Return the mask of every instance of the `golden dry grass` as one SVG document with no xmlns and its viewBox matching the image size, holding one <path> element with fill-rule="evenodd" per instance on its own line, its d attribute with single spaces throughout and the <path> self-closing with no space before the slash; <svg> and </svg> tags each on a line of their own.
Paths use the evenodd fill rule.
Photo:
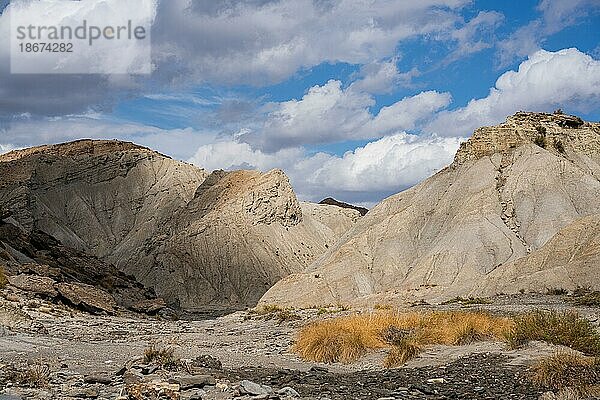
<svg viewBox="0 0 600 400">
<path fill-rule="evenodd" d="M 553 355 L 539 361 L 531 367 L 530 380 L 536 384 L 556 390 L 568 390 L 570 392 L 576 392 L 580 395 L 588 394 L 599 389 L 596 385 L 600 384 L 600 362 L 597 358 L 591 357 L 583 356 L 573 351 L 559 351 Z"/>
<path fill-rule="evenodd" d="M 415 312 L 399 313 L 388 311 L 381 311 L 368 314 L 360 314 L 314 322 L 304 327 L 298 334 L 293 350 L 306 360 L 329 363 L 334 362 L 350 363 L 356 360 L 370 351 L 383 348 L 392 349 L 385 362 L 386 366 L 390 367 L 399 365 L 419 354 L 423 347 L 436 344 L 459 345 L 481 340 L 503 338 L 507 331 L 512 330 L 513 324 L 511 319 L 492 315 L 482 312 L 447 311 L 443 312 Z"/>
</svg>

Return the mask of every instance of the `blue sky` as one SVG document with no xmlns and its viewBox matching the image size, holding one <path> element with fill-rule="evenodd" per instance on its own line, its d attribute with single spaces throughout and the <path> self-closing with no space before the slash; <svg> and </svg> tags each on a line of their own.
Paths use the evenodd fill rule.
<svg viewBox="0 0 600 400">
<path fill-rule="evenodd" d="M 0 51 L 0 151 L 50 142 L 59 142 L 84 137 L 131 140 L 210 170 L 218 168 L 283 168 L 302 199 L 317 200 L 330 195 L 348 201 L 371 205 L 384 197 L 411 186 L 450 163 L 458 144 L 480 125 L 494 124 L 520 109 L 549 112 L 558 107 L 592 121 L 600 121 L 600 1 L 592 0 L 491 1 L 445 0 L 404 1 L 254 0 L 221 2 L 178 0 L 152 0 L 157 16 L 152 29 L 154 74 L 138 76 L 17 76 L 8 74 L 6 49 Z M 0 29 L 7 29 L 9 8 L 4 0 Z"/>
</svg>

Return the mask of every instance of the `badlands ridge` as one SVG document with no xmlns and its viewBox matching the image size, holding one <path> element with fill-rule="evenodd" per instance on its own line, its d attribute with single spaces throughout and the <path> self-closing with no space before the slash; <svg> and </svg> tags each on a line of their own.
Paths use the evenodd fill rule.
<svg viewBox="0 0 600 400">
<path fill-rule="evenodd" d="M 193 311 L 241 309 L 258 303 L 287 305 L 404 303 L 418 301 L 438 302 L 458 296 L 481 296 L 556 288 L 573 289 L 580 286 L 600 290 L 600 124 L 561 114 L 517 113 L 498 126 L 480 128 L 462 145 L 450 166 L 410 189 L 387 198 L 367 213 L 333 201 L 321 205 L 299 201 L 283 171 L 206 171 L 128 142 L 86 140 L 14 151 L 0 156 L 0 219 L 5 227 L 26 242 L 18 245 L 0 235 L 0 254 L 9 274 L 17 274 L 28 264 L 30 273 L 44 274 L 45 270 L 31 265 L 62 265 L 61 252 L 88 258 L 81 266 L 102 265 L 102 271 L 115 271 L 123 285 L 115 295 L 124 306 L 140 299 L 162 297 L 170 307 Z M 54 242 L 55 255 L 23 250 L 40 237 Z M 87 275 L 62 273 L 57 279 L 65 282 L 94 283 Z M 112 293 L 110 284 L 100 287 Z M 130 300 L 123 292 L 132 289 Z"/>
</svg>

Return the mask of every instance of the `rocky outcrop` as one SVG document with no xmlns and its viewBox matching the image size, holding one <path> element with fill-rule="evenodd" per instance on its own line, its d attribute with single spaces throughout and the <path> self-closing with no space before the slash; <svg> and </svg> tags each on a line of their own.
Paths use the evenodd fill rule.
<svg viewBox="0 0 600 400">
<path fill-rule="evenodd" d="M 359 216 L 358 212 L 325 205 L 319 206 L 299 203 L 284 173 L 276 169 L 263 174 L 256 171 L 215 172 L 209 175 L 203 170 L 131 143 L 84 140 L 60 145 L 44 146 L 0 155 L 0 208 L 7 221 L 30 235 L 46 234 L 56 239 L 61 245 L 95 257 L 131 275 L 165 299 L 169 305 L 192 309 L 231 309 L 254 305 L 269 287 L 284 276 L 302 270 L 327 249 Z M 139 298 L 129 304 L 145 300 Z"/>
<path fill-rule="evenodd" d="M 56 297 L 58 293 L 55 287 L 55 282 L 51 277 L 44 276 L 20 274 L 18 275 L 8 277 L 8 282 L 13 286 L 19 289 L 39 295 L 52 298 Z"/>
<path fill-rule="evenodd" d="M 59 298 L 58 284 L 67 283 L 91 286 L 110 294 L 120 306 L 129 308 L 132 304 L 144 300 L 157 298 L 153 291 L 146 288 L 134 278 L 118 270 L 115 266 L 75 249 L 63 245 L 48 234 L 38 231 L 27 233 L 13 224 L 0 220 L 0 260 L 9 276 L 8 280 L 11 285 L 21 290 L 49 298 Z"/>
<path fill-rule="evenodd" d="M 481 128 L 459 149 L 452 165 L 414 187 L 385 200 L 369 211 L 343 238 L 305 272 L 286 277 L 267 292 L 260 302 L 287 305 L 343 303 L 371 303 L 385 301 L 440 301 L 457 296 L 516 292 L 522 288 L 599 286 L 597 222 L 600 209 L 600 124 L 583 122 L 575 117 L 558 114 L 517 113 L 500 126 Z M 312 288 L 308 296 L 301 288 Z"/>
<path fill-rule="evenodd" d="M 61 283 L 57 285 L 58 291 L 63 299 L 74 306 L 85 310 L 91 313 L 99 313 L 104 312 L 112 315 L 115 311 L 116 303 L 113 297 L 108 293 L 93 286 L 77 283 Z"/>
<path fill-rule="evenodd" d="M 323 204 L 334 205 L 339 207 L 353 209 L 357 211 L 363 216 L 368 212 L 368 209 L 363 207 L 353 205 L 343 202 L 342 202 L 330 197 L 320 200 L 319 204 Z"/>
</svg>

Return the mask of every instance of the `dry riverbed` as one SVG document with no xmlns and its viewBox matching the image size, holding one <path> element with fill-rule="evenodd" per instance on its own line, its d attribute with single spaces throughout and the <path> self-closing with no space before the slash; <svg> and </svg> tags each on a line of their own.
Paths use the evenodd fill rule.
<svg viewBox="0 0 600 400">
<path fill-rule="evenodd" d="M 131 398 L 200 399 L 262 398 L 349 399 L 442 399 L 447 398 L 494 399 L 498 398 L 538 399 L 548 388 L 535 386 L 527 378 L 528 368 L 535 360 L 554 353 L 557 347 L 536 341 L 518 350 L 508 350 L 504 343 L 483 341 L 463 346 L 436 346 L 429 348 L 402 367 L 387 370 L 382 367 L 385 351 L 376 351 L 351 364 L 323 364 L 303 361 L 290 350 L 298 330 L 311 320 L 333 317 L 354 312 L 335 308 L 294 311 L 282 321 L 273 314 L 262 315 L 241 311 L 214 319 L 194 321 L 170 321 L 130 314 L 115 316 L 95 316 L 41 300 L 18 302 L 0 299 L 0 324 L 11 328 L 0 328 L 0 399 L 64 399 L 71 398 L 126 399 Z M 573 307 L 561 296 L 524 295 L 496 297 L 490 304 L 451 304 L 433 307 L 437 310 L 485 309 L 495 313 L 511 313 L 537 309 L 565 309 Z M 157 350 L 171 349 L 178 364 L 159 368 L 143 354 L 152 346 Z M 598 315 L 596 308 L 578 308 L 579 313 L 597 324 Z M 433 308 L 421 305 L 410 310 Z M 37 387 L 34 379 L 45 381 Z"/>
</svg>

